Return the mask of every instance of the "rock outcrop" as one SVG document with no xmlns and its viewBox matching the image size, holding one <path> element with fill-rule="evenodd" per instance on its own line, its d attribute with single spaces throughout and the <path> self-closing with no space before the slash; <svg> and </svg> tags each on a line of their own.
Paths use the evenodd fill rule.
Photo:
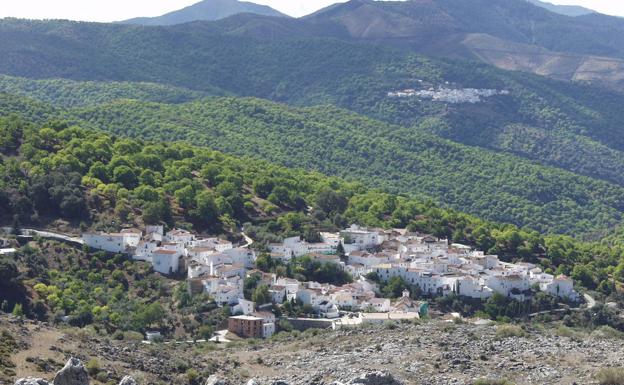
<svg viewBox="0 0 624 385">
<path fill-rule="evenodd" d="M 377 371 L 364 374 L 358 378 L 352 380 L 348 382 L 348 385 L 402 385 L 402 383 L 396 380 L 390 373 L 383 371 Z"/>
<path fill-rule="evenodd" d="M 88 373 L 84 366 L 80 360 L 72 357 L 68 361 L 66 364 L 56 375 L 53 382 L 53 385 L 89 385 L 89 378 Z"/>
<path fill-rule="evenodd" d="M 21 378 L 23 379 L 18 379 L 15 383 L 15 385 L 49 385 L 51 384 L 47 381 L 43 379 L 39 378 Z"/>
<path fill-rule="evenodd" d="M 229 382 L 226 380 L 219 377 L 215 375 L 211 375 L 207 380 L 205 384 L 206 385 L 229 385 Z"/>
<path fill-rule="evenodd" d="M 119 385 L 138 385 L 137 381 L 132 377 L 128 376 L 126 376 L 120 381 Z"/>
</svg>

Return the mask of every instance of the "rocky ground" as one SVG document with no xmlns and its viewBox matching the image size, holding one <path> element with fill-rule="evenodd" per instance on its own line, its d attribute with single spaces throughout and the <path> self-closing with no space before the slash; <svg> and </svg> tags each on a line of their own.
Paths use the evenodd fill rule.
<svg viewBox="0 0 624 385">
<path fill-rule="evenodd" d="M 516 327 L 430 321 L 419 324 L 379 325 L 350 330 L 328 331 L 310 330 L 279 335 L 267 341 L 247 340 L 229 344 L 191 343 L 146 344 L 139 342 L 113 340 L 89 330 L 58 329 L 50 325 L 0 317 L 0 328 L 7 330 L 19 341 L 19 349 L 10 356 L 15 365 L 16 378 L 35 377 L 51 379 L 71 356 L 86 362 L 94 357 L 101 366 L 100 373 L 91 383 L 118 384 L 126 374 L 132 376 L 140 384 L 188 384 L 195 371 L 198 375 L 195 383 L 266 384 L 330 384 L 335 383 L 390 384 L 472 384 L 479 378 L 507 379 L 514 384 L 596 384 L 595 375 L 601 369 L 607 367 L 624 367 L 624 341 L 613 334 L 603 333 L 588 334 L 554 326 L 527 325 Z"/>
</svg>

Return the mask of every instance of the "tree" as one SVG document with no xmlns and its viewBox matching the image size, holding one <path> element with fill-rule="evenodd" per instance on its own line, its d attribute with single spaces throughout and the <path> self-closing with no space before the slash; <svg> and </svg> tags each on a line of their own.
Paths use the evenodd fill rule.
<svg viewBox="0 0 624 385">
<path fill-rule="evenodd" d="M 256 195 L 262 198 L 267 198 L 271 193 L 275 185 L 272 179 L 260 177 L 253 181 L 253 189 Z"/>
<path fill-rule="evenodd" d="M 346 258 L 346 255 L 344 247 L 341 241 L 339 243 L 336 249 L 336 253 L 341 259 L 342 260 Z"/>
<path fill-rule="evenodd" d="M 11 233 L 16 236 L 22 235 L 21 234 L 21 227 L 19 219 L 19 215 L 14 215 L 12 224 L 11 229 Z"/>
<path fill-rule="evenodd" d="M 211 225 L 217 222 L 219 214 L 217 208 L 215 201 L 214 195 L 208 191 L 203 191 L 196 195 L 196 210 L 194 210 L 193 215 L 196 221 L 202 224 L 207 225 Z"/>
<path fill-rule="evenodd" d="M 151 326 L 154 323 L 158 321 L 162 322 L 166 314 L 164 309 L 159 302 L 154 302 L 144 307 L 144 309 L 137 314 L 135 318 L 136 322 L 137 329 L 144 329 Z"/>
<path fill-rule="evenodd" d="M 346 210 L 348 203 L 347 199 L 345 197 L 331 189 L 325 188 L 317 193 L 316 200 L 316 207 L 320 209 L 328 215 L 333 213 L 334 214 L 341 214 Z"/>
<path fill-rule="evenodd" d="M 268 303 L 271 303 L 272 301 L 271 295 L 270 295 L 268 286 L 266 284 L 262 284 L 258 286 L 257 286 L 252 295 L 252 299 L 256 304 L 260 305 Z"/>
<path fill-rule="evenodd" d="M 170 208 L 167 202 L 160 200 L 156 202 L 149 202 L 145 204 L 143 208 L 143 212 L 142 216 L 145 223 L 153 225 L 158 224 L 162 222 L 169 222 L 171 215 Z"/>
<path fill-rule="evenodd" d="M 13 286 L 18 282 L 19 272 L 16 264 L 13 260 L 6 256 L 2 256 L 0 259 L 0 287 L 9 287 Z M 0 298 L 2 295 L 0 293 Z"/>
<path fill-rule="evenodd" d="M 213 327 L 209 325 L 204 324 L 199 327 L 197 333 L 200 338 L 205 340 L 209 340 L 211 338 L 214 331 Z"/>
<path fill-rule="evenodd" d="M 387 283 L 383 288 L 382 291 L 385 297 L 396 298 L 401 297 L 404 290 L 409 289 L 409 285 L 405 282 L 403 278 L 396 276 L 389 279 Z"/>
<path fill-rule="evenodd" d="M 138 183 L 138 179 L 136 175 L 132 169 L 125 165 L 116 167 L 113 171 L 113 181 L 120 184 L 124 187 L 131 190 L 137 187 Z"/>
<path fill-rule="evenodd" d="M 12 314 L 17 317 L 23 317 L 24 315 L 22 304 L 18 303 L 16 303 L 12 311 Z"/>
</svg>

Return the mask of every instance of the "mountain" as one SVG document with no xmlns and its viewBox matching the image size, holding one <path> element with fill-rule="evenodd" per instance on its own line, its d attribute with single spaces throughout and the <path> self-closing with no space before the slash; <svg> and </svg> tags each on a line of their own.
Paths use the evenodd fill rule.
<svg viewBox="0 0 624 385">
<path fill-rule="evenodd" d="M 548 2 L 544 2 L 537 0 L 526 0 L 535 5 L 546 9 L 552 12 L 572 17 L 587 15 L 595 13 L 595 11 L 581 6 L 569 5 L 556 5 Z"/>
<path fill-rule="evenodd" d="M 159 25 L 172 25 L 185 23 L 193 21 L 205 20 L 209 21 L 223 19 L 236 14 L 243 13 L 251 13 L 260 15 L 282 17 L 289 17 L 268 6 L 243 1 L 233 0 L 203 0 L 191 6 L 175 11 L 156 17 L 142 17 L 130 19 L 119 23 L 154 26 Z"/>
<path fill-rule="evenodd" d="M 574 18 L 549 11 L 524 0 L 428 0 L 394 1 L 353 0 L 346 3 L 329 7 L 304 18 L 308 23 L 328 26 L 346 36 L 360 40 L 375 41 L 402 47 L 430 55 L 476 60 L 492 64 L 504 69 L 527 71 L 560 79 L 590 82 L 619 86 L 624 78 L 624 43 L 624 19 L 594 13 Z"/>
<path fill-rule="evenodd" d="M 571 19 L 518 0 L 494 0 L 495 7 L 481 16 L 490 26 L 479 26 L 477 14 L 454 0 L 398 2 L 372 2 L 359 0 L 333 6 L 301 20 L 242 14 L 214 22 L 195 22 L 158 28 L 130 25 L 6 19 L 0 22 L 0 73 L 13 75 L 0 80 L 0 91 L 34 99 L 26 113 L 34 118 L 55 116 L 37 111 L 39 102 L 52 102 L 54 109 L 70 106 L 86 107 L 81 116 L 69 115 L 99 129 L 166 140 L 186 140 L 213 145 L 227 151 L 244 151 L 242 155 L 261 155 L 283 165 L 306 167 L 300 159 L 314 158 L 314 168 L 346 177 L 369 181 L 371 185 L 402 193 L 424 195 L 455 208 L 492 219 L 526 225 L 545 231 L 575 234 L 604 233 L 619 222 L 621 209 L 616 193 L 624 184 L 624 119 L 620 113 L 624 95 L 591 85 L 559 81 L 522 72 L 502 70 L 458 56 L 452 58 L 427 56 L 415 41 L 431 27 L 452 36 L 463 36 L 467 30 L 482 31 L 480 43 L 520 41 L 516 45 L 536 47 L 525 42 L 530 38 L 546 46 L 544 29 L 553 27 L 544 20 L 562 24 Z M 235 144 L 247 135 L 258 136 L 243 149 L 207 140 L 197 127 L 219 127 L 218 122 L 202 119 L 202 104 L 184 103 L 190 115 L 170 104 L 198 100 L 211 94 L 261 98 L 294 106 L 333 106 L 359 114 L 376 122 L 365 134 L 385 144 L 379 148 L 374 144 L 354 162 L 344 158 L 340 146 L 358 149 L 364 138 L 352 125 L 329 122 L 311 127 L 323 131 L 343 127 L 349 136 L 321 142 L 326 154 L 307 147 L 305 157 L 296 155 L 304 137 L 290 143 L 279 135 L 285 128 L 267 123 L 261 133 L 240 131 L 243 127 L 225 125 L 214 137 L 233 135 L 229 140 Z M 509 176 L 511 188 L 496 176 L 509 174 L 499 166 L 519 162 L 530 170 L 536 190 L 521 187 L 519 175 Z M 462 172 L 449 178 L 440 178 L 417 165 L 428 165 L 442 176 L 441 158 Z M 145 127 L 146 117 L 159 111 L 186 117 L 171 123 L 168 115 L 153 123 L 153 132 Z M 245 106 L 221 118 L 234 121 L 258 107 Z M 588 30 L 599 24 L 600 14 L 578 17 Z M 422 159 L 411 153 L 415 150 L 426 153 L 427 145 L 418 139 L 421 134 L 436 151 Z M 596 200 L 582 184 L 591 185 L 613 200 Z M 609 17 L 607 25 L 617 34 L 618 19 Z M 420 96 L 393 97 L 407 88 Z M 443 149 L 462 155 L 458 160 L 449 159 Z M 356 31 L 357 21 L 370 26 L 368 31 Z M 476 175 L 472 168 L 490 170 L 487 176 Z M 544 174 L 557 183 L 542 187 Z M 142 101 L 158 102 L 152 112 Z M 492 189 L 487 193 L 473 185 L 481 183 Z M 384 32 L 382 17 L 388 18 L 389 31 Z M 603 42 L 616 48 L 620 43 L 614 39 Z M 378 167 L 374 176 L 367 169 L 368 164 Z M 409 159 L 410 165 L 403 170 L 401 158 Z M 572 195 L 566 196 L 564 185 L 571 186 Z M 436 92 L 455 96 L 437 99 Z M 9 101 L 7 111 L 19 109 Z M 129 103 L 119 99 L 136 99 L 140 103 Z M 490 96 L 467 97 L 475 92 Z M 442 32 L 430 39 L 445 39 Z M 305 126 L 306 120 L 300 117 L 297 124 Z M 382 164 L 386 157 L 396 162 Z M 400 15 L 405 22 L 395 23 Z"/>
<path fill-rule="evenodd" d="M 334 5 L 300 19 L 270 17 L 246 13 L 236 15 L 210 23 L 194 23 L 169 27 L 169 44 L 180 43 L 182 47 L 191 48 L 200 35 L 227 37 L 234 36 L 273 41 L 318 38 L 326 38 L 386 45 L 427 55 L 484 62 L 503 69 L 530 72 L 559 79 L 590 83 L 624 90 L 624 19 L 594 13 L 573 18 L 552 12 L 523 0 L 426 0 L 392 1 L 352 0 L 348 2 Z M 40 24 L 22 28 L 18 21 L 6 20 L 0 26 L 0 32 L 15 41 L 3 43 L 1 48 L 11 57 L 15 53 L 23 56 L 24 73 L 32 64 L 44 68 L 55 63 L 42 63 L 34 56 L 39 50 L 22 50 L 18 40 L 25 39 L 24 44 L 36 44 L 44 39 L 53 46 L 60 41 L 50 41 L 57 33 L 60 40 L 70 38 L 64 32 L 51 30 Z M 84 34 L 90 32 L 117 35 L 125 30 L 106 30 L 110 26 L 80 26 L 67 26 L 77 40 L 68 46 L 70 50 L 83 43 Z M 167 34 L 163 31 L 143 31 L 135 29 L 126 33 L 154 44 Z M 122 63 L 108 62 L 106 71 L 112 71 Z M 91 56 L 108 56 L 109 52 L 96 50 Z M 61 53 L 46 47 L 47 53 L 55 56 Z M 72 72 L 74 66 L 70 65 L 63 72 Z M 111 50 L 113 41 L 103 42 Z M 149 45 L 140 48 L 141 52 L 151 49 Z M 86 52 L 93 48 L 87 43 Z M 42 36 L 25 36 L 34 33 Z M 100 32 L 88 31 L 101 28 Z M 98 40 L 106 40 L 102 35 Z"/>
<path fill-rule="evenodd" d="M 441 138 L 429 132 L 436 122 L 428 121 L 419 127 L 406 128 L 374 120 L 334 107 L 293 108 L 259 99 L 211 98 L 183 104 L 166 104 L 124 100 L 106 104 L 65 111 L 25 99 L 6 96 L 0 99 L 0 112 L 21 114 L 41 123 L 52 120 L 65 119 L 75 124 L 119 135 L 151 140 L 184 141 L 208 146 L 228 153 L 268 160 L 285 166 L 309 169 L 361 182 L 372 188 L 430 198 L 445 205 L 479 215 L 484 218 L 526 226 L 545 232 L 569 233 L 579 236 L 600 233 L 618 224 L 624 211 L 624 186 L 552 167 L 542 166 L 516 155 L 471 147 Z M 602 159 L 601 163 L 616 162 L 622 158 Z"/>
</svg>

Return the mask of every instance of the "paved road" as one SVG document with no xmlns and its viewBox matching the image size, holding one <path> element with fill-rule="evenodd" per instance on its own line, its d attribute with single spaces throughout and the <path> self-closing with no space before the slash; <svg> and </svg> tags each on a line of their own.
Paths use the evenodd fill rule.
<svg viewBox="0 0 624 385">
<path fill-rule="evenodd" d="M 84 245 L 84 241 L 80 238 L 72 236 L 72 235 L 55 232 L 49 231 L 45 231 L 34 229 L 21 229 L 21 235 L 36 235 L 43 238 L 59 240 L 80 245 Z M 6 227 L 2 230 L 11 232 L 11 228 Z"/>
<path fill-rule="evenodd" d="M 583 295 L 586 302 L 587 308 L 591 309 L 592 308 L 596 305 L 596 302 L 594 298 L 587 294 L 585 294 Z"/>
<path fill-rule="evenodd" d="M 253 239 L 248 236 L 243 232 L 241 232 L 241 234 L 244 238 L 246 242 L 246 243 L 240 246 L 241 247 L 247 247 L 251 246 L 254 242 Z"/>
</svg>

